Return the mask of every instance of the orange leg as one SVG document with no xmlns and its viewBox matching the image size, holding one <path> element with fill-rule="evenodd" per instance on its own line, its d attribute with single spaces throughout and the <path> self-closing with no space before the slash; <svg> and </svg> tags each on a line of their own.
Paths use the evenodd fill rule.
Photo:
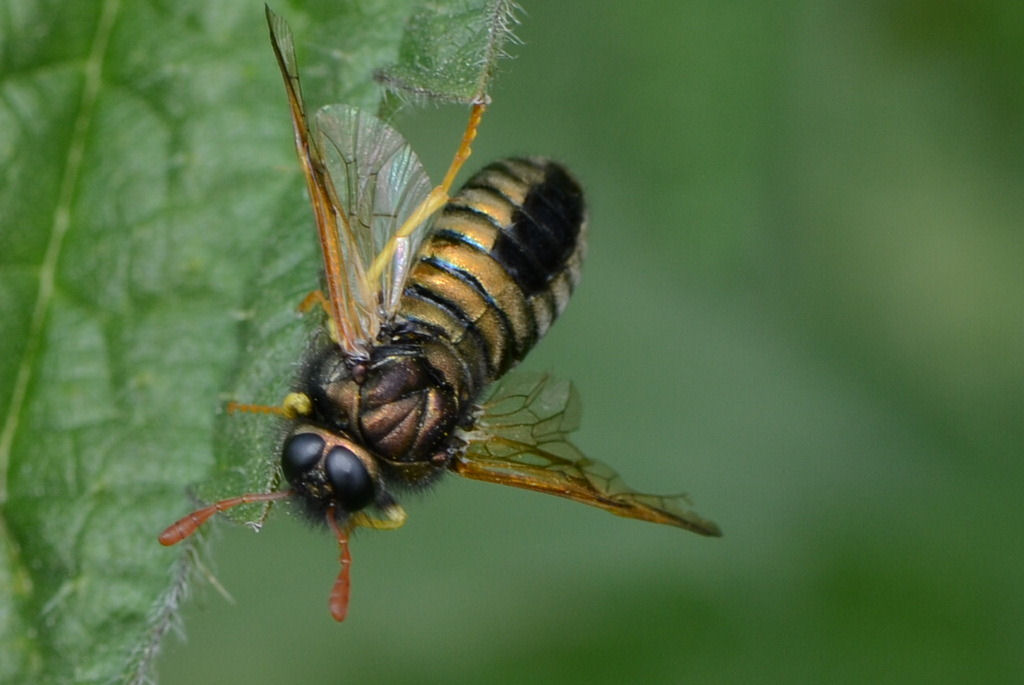
<svg viewBox="0 0 1024 685">
<path fill-rule="evenodd" d="M 326 297 L 322 291 L 318 289 L 308 293 L 304 299 L 300 303 L 297 308 L 300 313 L 307 313 L 314 305 L 318 304 L 328 316 L 331 316 L 331 310 L 330 305 Z"/>
<path fill-rule="evenodd" d="M 273 405 L 263 405 L 238 403 L 232 401 L 227 404 L 226 409 L 228 413 L 232 414 L 238 412 L 248 413 L 271 414 L 280 416 L 284 416 L 284 410 L 281 406 Z"/>
<path fill-rule="evenodd" d="M 333 311 L 330 302 L 320 289 L 309 292 L 298 306 L 298 310 L 302 313 L 307 313 L 314 305 L 318 304 L 326 314 L 328 319 L 328 331 L 332 341 L 339 342 L 338 328 L 335 322 Z"/>
<path fill-rule="evenodd" d="M 411 213 L 376 257 L 367 272 L 367 281 L 372 284 L 379 278 L 387 262 L 391 259 L 397 244 L 397 240 L 408 236 L 420 225 L 428 219 L 448 201 L 450 189 L 458 172 L 472 153 L 471 145 L 477 134 L 479 125 L 486 107 L 485 102 L 472 105 L 469 119 L 460 144 L 443 179 Z"/>
<path fill-rule="evenodd" d="M 234 402 L 229 402 L 226 408 L 229 413 L 242 412 L 249 413 L 272 414 L 291 419 L 300 416 L 308 415 L 312 410 L 312 402 L 305 393 L 293 393 L 287 394 L 280 406 L 253 404 L 246 404 Z"/>
</svg>

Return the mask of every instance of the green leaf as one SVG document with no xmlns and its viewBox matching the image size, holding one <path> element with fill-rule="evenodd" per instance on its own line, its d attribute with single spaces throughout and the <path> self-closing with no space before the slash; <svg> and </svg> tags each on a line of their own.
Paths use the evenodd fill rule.
<svg viewBox="0 0 1024 685">
<path fill-rule="evenodd" d="M 162 548 L 155 541 L 160 530 L 193 506 L 186 492 L 194 483 L 213 482 L 216 492 L 263 486 L 273 472 L 273 423 L 256 416 L 227 421 L 222 412 L 225 396 L 272 403 L 279 401 L 316 318 L 298 319 L 294 306 L 317 282 L 319 263 L 292 143 L 287 105 L 271 51 L 260 4 L 241 0 L 152 2 L 9 0 L 0 11 L 0 310 L 5 335 L 0 336 L 0 682 L 99 682 L 143 680 L 150 675 L 153 656 L 187 590 L 196 547 Z M 284 3 L 276 9 L 293 24 L 311 108 L 332 99 L 375 108 L 381 96 L 373 71 L 398 61 L 412 7 L 409 3 Z M 222 458 L 214 468 L 214 443 Z"/>
<path fill-rule="evenodd" d="M 514 14 L 515 4 L 508 0 L 495 0 L 487 3 L 457 2 L 447 5 L 433 4 L 419 9 L 413 14 L 401 44 L 398 63 L 378 73 L 380 80 L 393 89 L 409 95 L 467 103 L 484 101 L 498 60 L 506 55 L 504 47 L 507 42 L 515 40 L 510 28 L 516 21 Z"/>
</svg>

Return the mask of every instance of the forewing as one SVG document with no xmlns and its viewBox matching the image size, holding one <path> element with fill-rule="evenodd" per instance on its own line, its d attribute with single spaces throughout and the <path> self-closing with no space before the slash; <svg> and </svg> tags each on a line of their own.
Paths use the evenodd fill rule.
<svg viewBox="0 0 1024 685">
<path fill-rule="evenodd" d="M 338 206 L 337 195 L 333 188 L 318 144 L 311 137 L 302 97 L 292 34 L 286 22 L 267 7 L 266 14 L 272 46 L 283 77 L 291 112 L 297 152 L 306 180 L 320 241 L 331 316 L 335 324 L 340 346 L 349 354 L 363 353 L 374 331 L 364 312 L 368 295 L 362 291 L 361 266 L 353 251 L 343 253 L 338 236 L 349 232 L 343 227 L 347 218 Z"/>
<path fill-rule="evenodd" d="M 586 458 L 568 439 L 568 434 L 579 426 L 580 406 L 577 390 L 567 381 L 555 380 L 546 375 L 514 374 L 498 385 L 484 404 L 474 430 L 462 436 L 468 443 L 464 454 L 454 461 L 452 469 L 461 476 L 554 494 L 604 509 L 617 515 L 680 527 L 703 535 L 716 536 L 721 534 L 718 526 L 693 512 L 685 495 L 660 496 L 636 492 L 627 486 L 613 469 L 600 462 Z"/>
<path fill-rule="evenodd" d="M 409 235 L 400 239 L 392 256 L 379 276 L 367 282 L 367 268 L 431 189 L 430 181 L 417 156 L 401 134 L 386 123 L 369 113 L 347 105 L 329 105 L 319 111 L 315 118 L 318 141 L 333 188 L 334 202 L 347 219 L 338 223 L 341 249 L 346 263 L 359 265 L 350 274 L 354 291 L 359 292 L 363 313 L 374 321 L 371 330 L 374 335 L 380 323 L 373 318 L 382 310 L 387 319 L 396 307 L 412 254 L 416 252 L 426 227 L 426 221 Z"/>
</svg>

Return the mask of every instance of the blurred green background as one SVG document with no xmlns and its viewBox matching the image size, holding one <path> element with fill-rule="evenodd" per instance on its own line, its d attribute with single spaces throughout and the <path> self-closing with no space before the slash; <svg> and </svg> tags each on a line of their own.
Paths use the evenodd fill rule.
<svg viewBox="0 0 1024 685">
<path fill-rule="evenodd" d="M 1021 553 L 1024 415 L 1024 3 L 899 0 L 883 2 L 526 2 L 516 59 L 506 63 L 470 166 L 511 153 L 544 154 L 563 159 L 585 183 L 591 207 L 591 248 L 580 291 L 526 366 L 575 379 L 585 401 L 580 447 L 613 465 L 638 489 L 691 492 L 701 513 L 720 523 L 726 536 L 718 541 L 618 518 L 558 499 L 453 478 L 407 506 L 411 521 L 397 532 L 363 534 L 355 541 L 351 617 L 340 627 L 327 614 L 326 598 L 337 567 L 333 541 L 289 516 L 273 515 L 261 536 L 222 524 L 213 555 L 215 573 L 238 603 L 229 604 L 201 581 L 185 613 L 188 641 L 169 639 L 160 662 L 162 682 L 623 682 L 1006 682 L 1024 679 L 1024 557 Z M 399 122 L 436 176 L 451 154 L 463 111 L 443 108 L 405 114 Z"/>
</svg>

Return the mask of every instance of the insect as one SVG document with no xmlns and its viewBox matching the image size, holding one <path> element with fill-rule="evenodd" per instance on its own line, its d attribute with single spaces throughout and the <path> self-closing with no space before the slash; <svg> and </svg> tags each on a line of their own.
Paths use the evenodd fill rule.
<svg viewBox="0 0 1024 685">
<path fill-rule="evenodd" d="M 350 533 L 356 528 L 392 529 L 401 526 L 407 517 L 397 498 L 403 492 L 422 489 L 446 473 L 563 496 L 622 516 L 680 527 L 703 535 L 720 536 L 718 526 L 693 512 L 684 497 L 642 494 L 629 489 L 609 467 L 584 457 L 567 439 L 578 423 L 579 399 L 571 385 L 543 375 L 505 374 L 522 359 L 563 310 L 578 280 L 586 240 L 586 214 L 581 187 L 561 165 L 542 158 L 508 159 L 487 165 L 450 198 L 453 179 L 467 158 L 486 104 L 474 104 L 461 143 L 441 184 L 433 188 L 408 143 L 385 122 L 352 107 L 330 104 L 317 112 L 311 128 L 303 105 L 292 35 L 284 21 L 267 8 L 271 42 L 285 84 L 298 153 L 310 195 L 322 251 L 326 294 L 316 290 L 299 308 L 321 305 L 328 321 L 309 351 L 294 388 L 279 406 L 235 405 L 229 409 L 279 414 L 287 422 L 279 466 L 290 487 L 274 492 L 239 495 L 201 508 L 166 528 L 158 540 L 168 546 L 187 538 L 215 513 L 245 503 L 292 498 L 316 521 L 325 522 L 339 543 L 341 568 L 330 595 L 329 608 L 336 621 L 345 619 L 349 599 Z"/>
</svg>

